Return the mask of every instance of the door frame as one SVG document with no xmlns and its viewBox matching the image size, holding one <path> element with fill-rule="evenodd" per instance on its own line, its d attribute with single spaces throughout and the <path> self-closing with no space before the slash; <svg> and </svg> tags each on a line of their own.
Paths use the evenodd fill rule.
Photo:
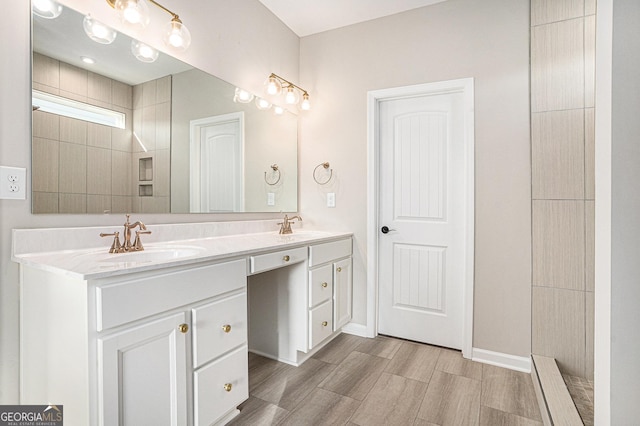
<svg viewBox="0 0 640 426">
<path fill-rule="evenodd" d="M 244 119 L 244 112 L 241 111 L 203 118 L 190 120 L 190 155 L 189 159 L 190 169 L 190 213 L 200 212 L 201 194 L 200 172 L 201 132 L 206 126 L 221 124 L 234 121 L 239 123 L 239 153 L 241 161 L 239 173 L 240 184 L 238 190 L 238 201 L 235 212 L 243 212 L 245 207 L 244 194 L 245 190 L 244 175 L 244 162 L 245 142 Z"/>
<path fill-rule="evenodd" d="M 463 320 L 462 353 L 465 358 L 472 358 L 474 279 L 474 248 L 475 236 L 474 229 L 475 212 L 474 208 L 475 196 L 474 103 L 474 78 L 464 78 L 460 79 L 370 91 L 367 94 L 367 166 L 368 170 L 367 195 L 367 316 L 366 337 L 375 337 L 378 333 L 378 293 L 379 289 L 378 274 L 379 236 L 378 228 L 379 213 L 378 209 L 379 197 L 379 105 L 381 101 L 428 95 L 463 93 L 464 124 L 465 180 L 466 218 L 465 282 L 463 288 Z"/>
</svg>

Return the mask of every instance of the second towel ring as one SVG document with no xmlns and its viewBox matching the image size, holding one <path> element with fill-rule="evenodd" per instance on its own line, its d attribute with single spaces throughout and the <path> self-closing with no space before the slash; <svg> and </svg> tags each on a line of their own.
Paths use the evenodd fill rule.
<svg viewBox="0 0 640 426">
<path fill-rule="evenodd" d="M 322 182 L 317 179 L 316 177 L 316 173 L 318 169 L 318 168 L 323 167 L 325 170 L 330 168 L 330 163 L 328 162 L 324 162 L 319 164 L 314 168 L 313 174 L 313 178 L 317 184 L 321 185 L 325 185 L 326 184 L 331 180 L 332 176 L 333 169 L 330 169 L 330 172 L 329 177 L 326 181 Z"/>
<path fill-rule="evenodd" d="M 274 182 L 270 182 L 267 178 L 267 173 L 265 170 L 264 174 L 264 177 L 265 181 L 268 185 L 273 186 L 277 184 L 280 181 L 281 177 L 281 173 L 277 164 L 274 164 L 269 167 L 273 170 L 274 175 L 277 171 L 277 178 Z"/>
</svg>

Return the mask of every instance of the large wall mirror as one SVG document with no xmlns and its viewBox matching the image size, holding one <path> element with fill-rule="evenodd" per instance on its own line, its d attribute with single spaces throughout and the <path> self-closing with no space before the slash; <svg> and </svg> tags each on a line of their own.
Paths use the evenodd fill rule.
<svg viewBox="0 0 640 426">
<path fill-rule="evenodd" d="M 142 63 L 132 54 L 130 38 L 120 33 L 111 44 L 99 44 L 89 38 L 83 30 L 83 15 L 65 7 L 61 15 L 52 20 L 33 15 L 33 85 L 34 97 L 32 159 L 32 213 L 148 213 L 285 212 L 297 210 L 297 116 L 289 112 L 277 116 L 273 110 L 261 110 L 253 103 L 234 102 L 235 86 L 162 53 L 153 63 Z"/>
</svg>

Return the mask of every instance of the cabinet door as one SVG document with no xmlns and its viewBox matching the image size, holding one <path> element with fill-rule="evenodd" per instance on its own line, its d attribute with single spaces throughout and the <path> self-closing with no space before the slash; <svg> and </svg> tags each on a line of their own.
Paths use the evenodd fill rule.
<svg viewBox="0 0 640 426">
<path fill-rule="evenodd" d="M 350 322 L 352 315 L 352 261 L 349 257 L 348 259 L 333 263 L 334 285 L 333 330 L 335 331 Z"/>
<path fill-rule="evenodd" d="M 178 313 L 158 320 L 98 339 L 99 380 L 102 384 L 100 413 L 103 425 L 183 425 L 187 423 L 187 377 L 186 354 L 186 334 L 179 329 L 181 325 L 186 324 L 186 313 Z"/>
</svg>

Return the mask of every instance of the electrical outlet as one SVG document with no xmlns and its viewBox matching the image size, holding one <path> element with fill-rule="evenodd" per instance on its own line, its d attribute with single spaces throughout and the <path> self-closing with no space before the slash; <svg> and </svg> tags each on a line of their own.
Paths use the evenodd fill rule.
<svg viewBox="0 0 640 426">
<path fill-rule="evenodd" d="M 333 208 L 336 206 L 336 202 L 335 193 L 327 193 L 327 207 Z"/>
<path fill-rule="evenodd" d="M 13 167 L 0 166 L 0 199 L 15 199 L 26 200 L 26 169 Z"/>
<path fill-rule="evenodd" d="M 275 204 L 275 193 L 270 192 L 268 193 L 267 194 L 267 205 L 270 206 L 274 206 Z"/>
</svg>

